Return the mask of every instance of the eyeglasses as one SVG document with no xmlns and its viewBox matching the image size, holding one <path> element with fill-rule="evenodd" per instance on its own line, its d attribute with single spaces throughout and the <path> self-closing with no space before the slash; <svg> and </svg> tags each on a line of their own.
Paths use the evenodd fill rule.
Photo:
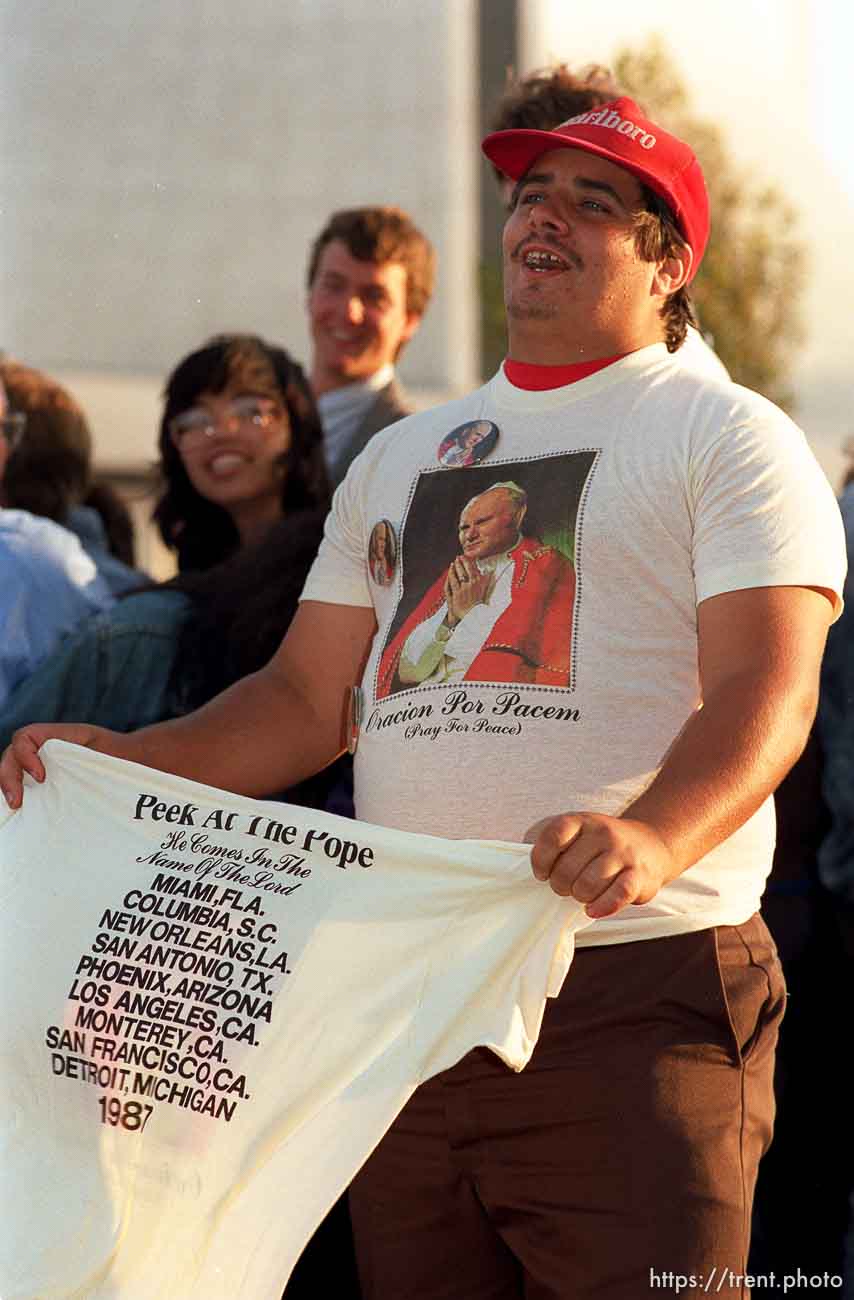
<svg viewBox="0 0 854 1300">
<path fill-rule="evenodd" d="M 6 416 L 0 417 L 0 432 L 6 441 L 10 451 L 14 451 L 20 442 L 26 427 L 27 419 L 26 412 L 9 412 Z"/>
<path fill-rule="evenodd" d="M 273 425 L 277 419 L 282 419 L 282 408 L 273 400 L 246 396 L 230 402 L 219 416 L 214 416 L 210 411 L 200 407 L 191 408 L 174 417 L 169 423 L 169 430 L 172 441 L 180 450 L 190 450 L 200 446 L 222 429 L 236 432 L 242 435 L 258 435 Z"/>
</svg>

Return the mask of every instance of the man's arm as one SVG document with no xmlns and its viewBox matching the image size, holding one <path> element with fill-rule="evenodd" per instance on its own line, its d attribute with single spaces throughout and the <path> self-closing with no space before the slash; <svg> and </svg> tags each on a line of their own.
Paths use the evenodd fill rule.
<svg viewBox="0 0 854 1300">
<path fill-rule="evenodd" d="M 832 607 L 827 596 L 816 590 L 800 587 L 768 587 L 725 593 L 702 602 L 698 610 L 699 669 L 703 707 L 691 718 L 673 744 L 654 782 L 620 817 L 577 811 L 544 819 L 529 829 L 534 875 L 549 882 L 556 893 L 579 899 L 594 918 L 612 915 L 631 903 L 644 903 L 743 824 L 777 786 L 805 745 L 816 707 L 819 669 Z"/>
<path fill-rule="evenodd" d="M 344 748 L 344 720 L 348 687 L 360 681 L 376 625 L 373 609 L 307 601 L 301 605 L 281 646 L 267 667 L 242 679 L 193 714 L 125 735 L 84 724 L 32 724 L 16 733 L 0 764 L 0 784 L 10 807 L 18 807 L 22 797 L 22 774 L 24 770 L 41 782 L 45 772 L 37 751 L 46 739 L 57 738 L 238 793 L 259 797 L 285 789 L 330 763 Z"/>
</svg>

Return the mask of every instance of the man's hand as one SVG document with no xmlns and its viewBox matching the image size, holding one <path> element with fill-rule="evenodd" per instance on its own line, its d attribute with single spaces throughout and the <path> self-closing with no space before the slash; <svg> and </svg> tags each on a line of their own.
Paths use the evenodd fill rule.
<svg viewBox="0 0 854 1300">
<path fill-rule="evenodd" d="M 23 772 L 29 773 L 39 784 L 45 780 L 45 769 L 37 753 L 47 739 L 60 739 L 74 744 L 103 750 L 104 746 L 99 741 L 113 735 L 103 729 L 86 724 L 31 724 L 15 732 L 0 761 L 0 788 L 10 808 L 15 809 L 21 806 L 23 795 Z"/>
<path fill-rule="evenodd" d="M 490 573 L 481 573 L 475 561 L 459 555 L 450 566 L 444 589 L 444 593 L 448 609 L 447 626 L 453 627 L 477 604 L 486 602 L 491 594 L 494 575 Z"/>
<path fill-rule="evenodd" d="M 662 886 L 677 875 L 679 870 L 667 845 L 651 826 L 640 821 L 583 812 L 563 814 L 542 819 L 528 830 L 525 839 L 533 844 L 531 862 L 535 878 L 549 883 L 554 892 L 563 897 L 572 897 L 584 904 L 588 917 L 599 918 L 613 915 L 629 904 L 642 904 L 652 899 Z"/>
</svg>

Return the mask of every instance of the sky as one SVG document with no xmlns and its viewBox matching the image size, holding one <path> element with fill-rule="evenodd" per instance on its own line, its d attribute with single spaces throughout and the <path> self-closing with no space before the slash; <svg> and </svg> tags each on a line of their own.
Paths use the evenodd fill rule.
<svg viewBox="0 0 854 1300">
<path fill-rule="evenodd" d="M 713 7 L 688 7 L 680 0 L 609 0 L 608 5 L 575 7 L 562 0 L 522 0 L 522 72 L 561 59 L 576 67 L 591 62 L 610 64 L 619 49 L 642 44 L 653 34 L 663 39 L 689 91 L 693 109 L 718 123 L 734 156 L 755 174 L 777 185 L 800 214 L 800 235 L 808 248 L 809 278 L 803 301 L 806 338 L 792 376 L 797 402 L 796 415 L 835 487 L 845 461 L 840 447 L 854 432 L 854 335 L 851 306 L 854 301 L 854 256 L 850 250 L 854 228 L 854 117 L 848 92 L 850 51 L 854 46 L 854 8 L 845 0 L 719 0 Z"/>
</svg>

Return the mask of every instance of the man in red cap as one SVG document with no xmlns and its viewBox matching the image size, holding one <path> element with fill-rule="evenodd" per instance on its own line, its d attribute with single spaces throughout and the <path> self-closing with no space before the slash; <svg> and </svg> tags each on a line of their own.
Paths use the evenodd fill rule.
<svg viewBox="0 0 854 1300">
<path fill-rule="evenodd" d="M 525 129 L 495 132 L 487 137 L 482 148 L 493 164 L 517 183 L 504 236 L 506 305 L 509 314 L 517 323 L 527 314 L 537 315 L 534 305 L 547 291 L 544 284 L 527 293 L 515 272 L 523 263 L 512 244 L 515 234 L 524 239 L 528 208 L 542 201 L 536 187 L 546 181 L 553 191 L 560 186 L 588 193 L 587 211 L 595 206 L 596 193 L 624 218 L 637 217 L 635 241 L 623 242 L 622 261 L 636 280 L 645 276 L 654 259 L 646 254 L 664 252 L 670 259 L 663 271 L 669 282 L 657 281 L 654 296 L 641 294 L 637 323 L 615 331 L 610 319 L 597 321 L 603 311 L 622 312 L 623 304 L 586 276 L 585 289 L 596 305 L 579 337 L 577 360 L 584 360 L 597 345 L 588 335 L 599 328 L 610 339 L 619 336 L 625 342 L 655 333 L 655 316 L 665 321 L 665 340 L 673 352 L 681 345 L 689 319 L 686 287 L 698 269 L 709 235 L 709 204 L 702 172 L 691 148 L 646 120 L 632 101 L 624 97 L 597 109 L 581 113 L 551 131 Z M 545 282 L 552 270 L 556 279 L 568 268 L 557 265 L 559 239 L 555 237 L 535 268 Z M 565 362 L 567 354 L 562 333 L 549 340 L 548 351 Z M 576 271 L 584 269 L 581 247 L 573 249 Z M 618 267 L 609 258 L 607 273 L 610 278 Z M 527 253 L 527 269 L 533 266 L 534 254 Z M 606 203 L 599 203 L 598 212 L 605 214 Z M 544 157 L 548 162 L 548 171 L 539 162 Z"/>
<path fill-rule="evenodd" d="M 621 98 L 548 131 L 501 131 L 487 138 L 484 151 L 516 184 L 503 242 L 510 354 L 496 376 L 473 395 L 406 419 L 377 435 L 347 473 L 292 628 L 271 664 L 195 714 L 124 737 L 92 727 L 31 726 L 18 733 L 0 768 L 6 800 L 19 805 L 22 769 L 43 780 L 38 747 L 51 735 L 245 794 L 262 795 L 295 783 L 339 752 L 347 687 L 361 682 L 365 721 L 356 759 L 356 812 L 362 819 L 438 836 L 530 839 L 534 884 L 580 900 L 595 923 L 582 932 L 565 988 L 548 1006 L 531 1064 L 517 1076 L 484 1047 L 419 1088 L 357 1178 L 352 1196 L 363 1289 L 369 1299 L 635 1300 L 655 1289 L 744 1297 L 751 1196 L 758 1162 L 771 1134 L 773 1047 L 784 994 L 776 953 L 757 911 L 773 848 L 772 792 L 803 746 L 814 713 L 819 666 L 828 624 L 839 610 L 845 560 L 841 525 L 831 491 L 800 431 L 761 397 L 677 362 L 690 310 L 686 290 L 705 249 L 710 215 L 701 170 L 691 150 Z M 548 663 L 490 674 L 498 658 L 540 655 L 497 629 L 526 575 L 505 557 L 459 553 L 455 526 L 468 503 L 511 481 L 530 503 L 519 531 L 564 555 L 576 574 L 574 599 L 565 606 L 564 678 L 547 681 Z M 451 566 L 491 644 L 477 680 L 415 680 L 383 698 L 379 665 L 442 568 Z M 496 427 L 487 455 L 464 468 L 442 465 L 439 448 L 469 423 L 488 420 Z M 368 566 L 370 535 L 380 522 L 397 534 L 395 579 L 377 583 Z"/>
<path fill-rule="evenodd" d="M 512 129 L 532 129 L 549 131 L 567 120 L 598 109 L 624 95 L 609 69 L 598 64 L 574 70 L 565 63 L 557 63 L 533 72 L 507 85 L 492 116 L 490 129 L 492 133 Z M 685 339 L 679 350 L 679 361 L 701 369 L 713 376 L 728 378 L 728 372 L 701 333 L 695 322 L 688 327 Z M 514 181 L 497 167 L 493 167 L 504 208 L 510 208 Z"/>
</svg>

